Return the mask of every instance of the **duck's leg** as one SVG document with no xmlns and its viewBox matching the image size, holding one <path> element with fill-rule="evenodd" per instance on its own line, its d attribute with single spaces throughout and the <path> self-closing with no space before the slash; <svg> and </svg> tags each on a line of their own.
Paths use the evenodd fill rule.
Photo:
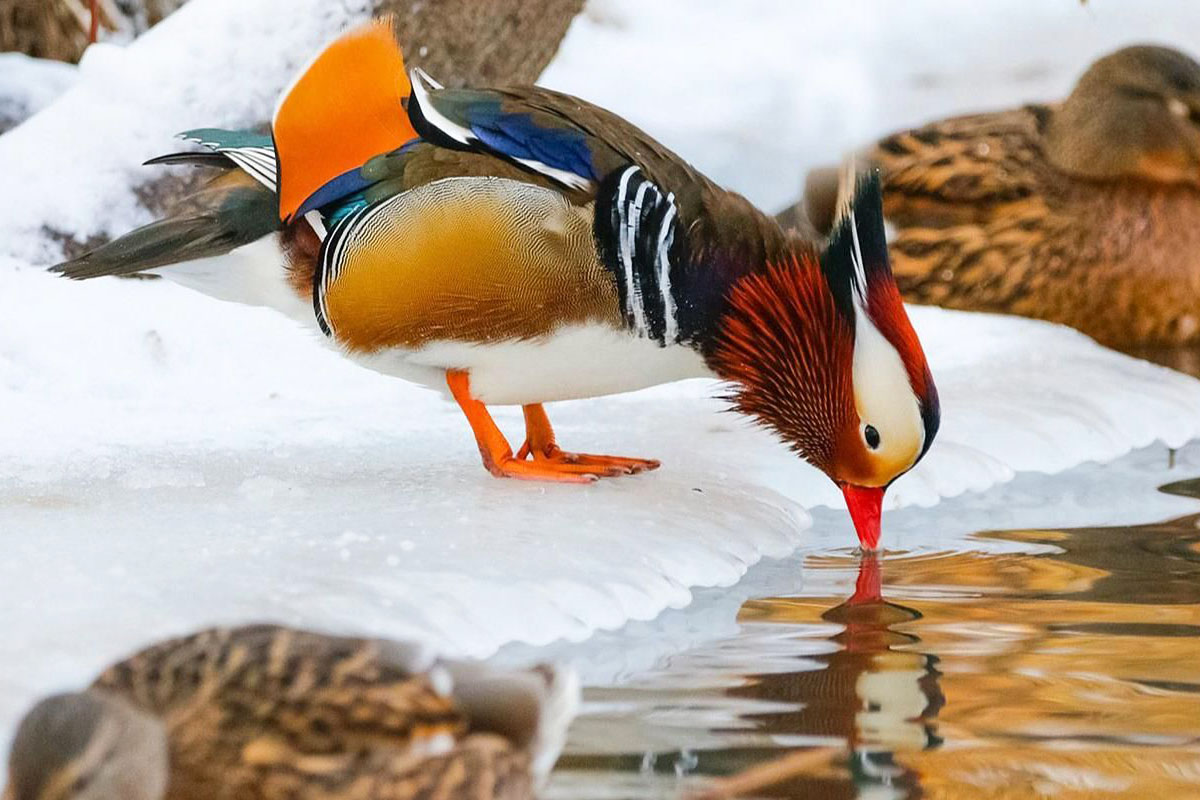
<svg viewBox="0 0 1200 800">
<path fill-rule="evenodd" d="M 509 477 L 528 480 L 540 480 L 573 483 L 588 483 L 594 481 L 601 475 L 613 474 L 605 469 L 563 462 L 533 461 L 515 458 L 507 441 L 482 403 L 471 396 L 468 372 L 449 369 L 446 374 L 447 386 L 466 417 L 475 435 L 485 468 L 498 477 Z"/>
<path fill-rule="evenodd" d="M 541 403 L 523 406 L 527 434 L 525 442 L 515 457 L 521 460 L 532 454 L 533 463 L 549 463 L 578 466 L 600 470 L 606 475 L 636 473 L 657 468 L 661 463 L 656 460 L 565 452 L 558 447 L 551 424 Z"/>
</svg>

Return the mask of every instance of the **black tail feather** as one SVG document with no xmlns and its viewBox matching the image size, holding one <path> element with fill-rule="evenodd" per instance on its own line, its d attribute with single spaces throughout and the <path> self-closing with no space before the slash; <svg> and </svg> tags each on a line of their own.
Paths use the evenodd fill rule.
<svg viewBox="0 0 1200 800">
<path fill-rule="evenodd" d="M 81 280 L 104 276 L 121 276 L 137 274 L 154 268 L 197 258 L 221 249 L 219 244 L 220 234 L 211 218 L 194 217 L 182 219 L 171 219 L 153 223 L 103 245 L 73 260 L 51 267 L 51 271 L 75 280 Z"/>
<path fill-rule="evenodd" d="M 192 164 L 192 165 L 225 168 L 230 168 L 237 165 L 224 154 L 219 152 L 178 152 L 158 156 L 143 162 L 143 166 L 158 165 Z"/>
</svg>

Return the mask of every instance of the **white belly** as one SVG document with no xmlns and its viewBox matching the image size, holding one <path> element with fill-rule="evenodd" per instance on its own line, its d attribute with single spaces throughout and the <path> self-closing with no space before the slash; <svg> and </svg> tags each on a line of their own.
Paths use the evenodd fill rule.
<svg viewBox="0 0 1200 800">
<path fill-rule="evenodd" d="M 662 383 L 694 377 L 713 377 L 700 355 L 690 348 L 678 345 L 665 347 L 601 325 L 567 327 L 544 339 L 476 345 L 448 341 L 431 344 L 417 350 L 392 349 L 367 356 L 353 354 L 349 356 L 368 368 L 446 392 L 445 370 L 453 369 L 469 371 L 472 395 L 486 404 L 516 405 L 584 398 L 631 391 Z"/>
</svg>

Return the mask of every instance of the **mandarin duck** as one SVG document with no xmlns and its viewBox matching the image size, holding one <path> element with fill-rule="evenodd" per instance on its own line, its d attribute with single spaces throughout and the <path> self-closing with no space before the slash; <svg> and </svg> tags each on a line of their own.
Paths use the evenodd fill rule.
<svg viewBox="0 0 1200 800">
<path fill-rule="evenodd" d="M 1011 313 L 1067 324 L 1110 346 L 1176 345 L 1200 340 L 1200 64 L 1180 52 L 1159 46 L 1126 47 L 1093 63 L 1064 102 L 953 118 L 884 137 L 866 155 L 883 173 L 885 214 L 894 231 L 890 244 L 896 278 L 907 300 L 961 309 Z M 834 206 L 829 196 L 835 181 L 831 170 L 819 170 L 809 175 L 805 205 L 817 229 L 829 226 Z"/>
<path fill-rule="evenodd" d="M 269 305 L 315 328 L 342 354 L 369 368 L 441 390 L 457 401 L 472 428 L 486 468 L 498 476 L 576 482 L 655 468 L 656 460 L 568 453 L 559 448 L 542 403 L 628 391 L 688 377 L 715 376 L 732 383 L 731 404 L 768 428 L 842 487 L 864 547 L 876 546 L 883 490 L 927 452 L 940 420 L 936 388 L 892 277 L 884 237 L 877 177 L 847 179 L 836 231 L 825 250 L 781 227 L 739 195 L 719 188 L 680 158 L 620 117 L 576 98 L 540 88 L 444 89 L 418 69 L 408 78 L 388 22 L 378 21 L 339 37 L 284 92 L 268 135 L 207 129 L 184 134 L 210 150 L 159 157 L 153 163 L 196 163 L 223 171 L 172 218 L 153 223 L 54 269 L 75 279 L 153 271 L 223 299 Z M 527 437 L 515 455 L 485 407 L 490 404 L 522 405 Z"/>
<path fill-rule="evenodd" d="M 5 800 L 414 800 L 514 800 L 530 798 L 557 758 L 580 697 L 574 672 L 546 666 L 507 671 L 478 663 L 439 661 L 417 644 L 334 637 L 269 625 L 207 630 L 152 646 L 106 670 L 86 691 L 47 697 L 21 721 L 11 748 Z"/>
</svg>

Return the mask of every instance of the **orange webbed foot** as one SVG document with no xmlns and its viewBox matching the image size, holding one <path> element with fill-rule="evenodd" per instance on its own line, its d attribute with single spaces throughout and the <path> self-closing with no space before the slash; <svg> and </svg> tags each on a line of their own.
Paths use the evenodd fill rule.
<svg viewBox="0 0 1200 800">
<path fill-rule="evenodd" d="M 533 463 L 557 464 L 561 467 L 574 467 L 605 476 L 613 476 L 633 474 L 657 468 L 661 464 L 656 460 L 566 452 L 556 444 L 553 431 L 544 409 L 540 404 L 523 406 L 527 432 L 526 440 L 516 455 L 519 460 L 532 457 Z"/>
<path fill-rule="evenodd" d="M 525 459 L 532 456 L 533 463 L 552 463 L 564 466 L 574 466 L 586 471 L 596 470 L 604 476 L 613 476 L 634 474 L 659 468 L 660 464 L 659 460 L 570 452 L 564 451 L 556 445 L 551 445 L 540 450 L 534 450 L 528 438 L 516 455 L 516 459 Z"/>
<path fill-rule="evenodd" d="M 471 396 L 468 373 L 452 370 L 447 372 L 447 386 L 465 414 L 475 434 L 484 465 L 494 476 L 564 483 L 590 483 L 601 477 L 615 477 L 657 468 L 660 463 L 653 460 L 570 453 L 561 450 L 555 443 L 549 421 L 540 405 L 524 406 L 528 439 L 514 458 L 508 443 L 483 404 Z"/>
<path fill-rule="evenodd" d="M 489 459 L 485 453 L 484 466 L 495 476 L 537 481 L 582 484 L 595 482 L 602 475 L 594 469 L 572 464 L 562 464 L 545 461 L 532 461 L 512 456 L 510 452 L 498 459 Z"/>
</svg>

